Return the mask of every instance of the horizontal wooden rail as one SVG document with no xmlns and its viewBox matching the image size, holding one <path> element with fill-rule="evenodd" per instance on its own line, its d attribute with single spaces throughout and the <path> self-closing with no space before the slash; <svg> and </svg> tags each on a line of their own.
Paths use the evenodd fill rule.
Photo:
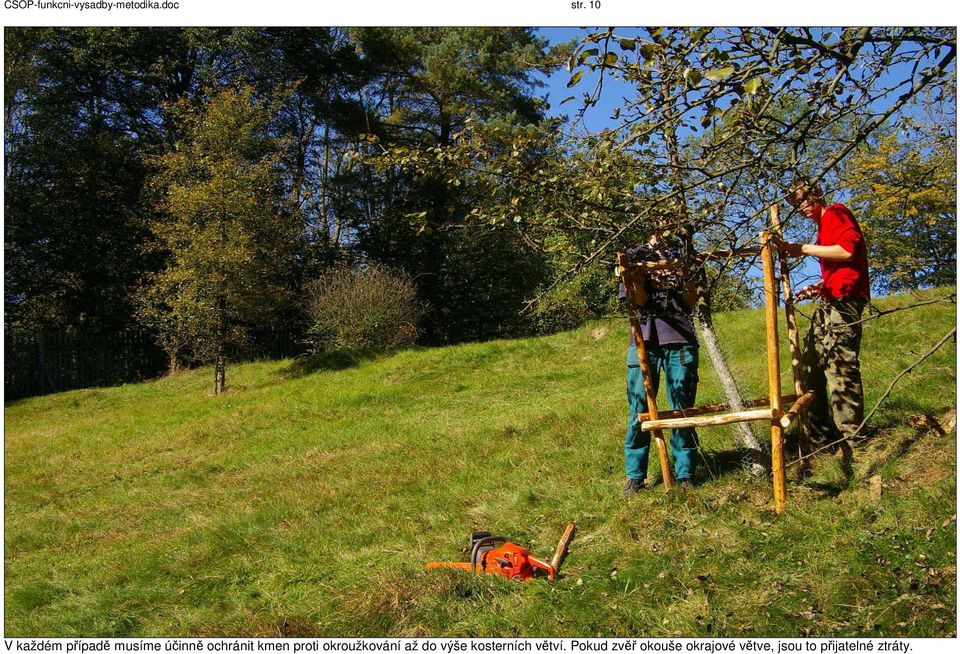
<svg viewBox="0 0 960 654">
<path fill-rule="evenodd" d="M 642 269 L 645 270 L 655 270 L 675 268 L 679 268 L 683 266 L 683 259 L 671 259 L 667 260 L 663 260 L 634 262 L 627 265 L 632 270 Z"/>
<path fill-rule="evenodd" d="M 763 248 L 759 246 L 749 247 L 730 250 L 717 250 L 698 254 L 697 257 L 705 260 L 710 259 L 744 257 L 759 254 Z"/>
<path fill-rule="evenodd" d="M 780 424 L 784 429 L 788 428 L 791 423 L 798 415 L 802 411 L 813 401 L 815 395 L 813 391 L 806 391 L 803 395 L 796 399 L 785 414 L 780 418 Z"/>
<path fill-rule="evenodd" d="M 703 261 L 719 259 L 744 257 L 756 255 L 760 253 L 762 248 L 758 247 L 749 247 L 731 250 L 719 250 L 695 254 L 695 260 L 699 261 Z M 684 265 L 683 259 L 665 259 L 663 260 L 633 262 L 629 264 L 630 269 L 658 270 L 663 269 L 678 268 Z"/>
<path fill-rule="evenodd" d="M 686 417 L 716 413 L 730 410 L 730 405 L 726 403 L 703 405 L 698 407 L 659 412 L 658 419 L 668 419 Z M 770 405 L 769 398 L 761 398 L 753 400 L 743 401 L 742 408 L 769 407 Z M 797 400 L 797 395 L 788 395 L 781 398 L 783 404 L 791 403 Z M 649 412 L 640 413 L 638 418 L 641 422 L 650 420 Z"/>
<path fill-rule="evenodd" d="M 669 429 L 712 426 L 760 420 L 771 420 L 779 416 L 774 416 L 774 410 L 769 407 L 765 408 L 717 415 L 687 417 L 683 418 L 664 419 L 641 421 L 641 431 L 650 431 L 656 429 Z"/>
</svg>

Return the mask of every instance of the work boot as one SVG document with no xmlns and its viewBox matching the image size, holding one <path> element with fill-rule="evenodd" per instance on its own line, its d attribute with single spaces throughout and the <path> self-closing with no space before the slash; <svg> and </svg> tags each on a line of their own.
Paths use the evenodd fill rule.
<svg viewBox="0 0 960 654">
<path fill-rule="evenodd" d="M 634 495 L 638 492 L 645 489 L 645 480 L 639 479 L 627 478 L 626 484 L 621 494 L 621 499 L 626 499 Z"/>
<path fill-rule="evenodd" d="M 684 479 L 676 481 L 679 488 L 686 490 L 694 490 L 694 484 L 692 480 L 688 478 L 689 479 Z"/>
</svg>

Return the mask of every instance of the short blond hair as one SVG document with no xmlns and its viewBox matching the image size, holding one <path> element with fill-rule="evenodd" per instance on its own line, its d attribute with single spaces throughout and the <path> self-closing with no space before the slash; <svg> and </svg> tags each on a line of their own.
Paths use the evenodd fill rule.
<svg viewBox="0 0 960 654">
<path fill-rule="evenodd" d="M 790 185 L 787 200 L 795 207 L 800 205 L 804 200 L 808 199 L 824 204 L 824 195 L 818 183 L 811 182 L 807 177 L 797 176 L 793 180 Z"/>
</svg>

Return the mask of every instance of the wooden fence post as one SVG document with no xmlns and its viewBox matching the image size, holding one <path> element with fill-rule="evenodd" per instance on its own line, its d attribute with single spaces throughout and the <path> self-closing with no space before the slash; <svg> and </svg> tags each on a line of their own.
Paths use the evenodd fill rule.
<svg viewBox="0 0 960 654">
<path fill-rule="evenodd" d="M 788 263 L 788 258 L 785 252 L 779 251 L 779 265 L 785 314 L 790 352 L 795 394 L 799 397 L 805 395 L 804 383 L 800 361 L 800 349 L 799 334 L 794 307 L 794 301 Z M 799 415 L 799 436 L 801 460 L 800 467 L 801 474 L 808 469 L 809 463 L 804 457 L 812 451 L 808 426 L 804 416 Z M 777 236 L 782 236 L 779 205 L 775 203 L 770 206 L 770 218 L 772 230 Z"/>
<path fill-rule="evenodd" d="M 766 339 L 769 386 L 769 394 L 771 405 L 771 447 L 775 511 L 779 514 L 784 512 L 786 504 L 785 487 L 785 465 L 783 447 L 783 430 L 780 423 L 781 413 L 781 394 L 779 349 L 777 327 L 777 312 L 778 298 L 776 280 L 774 269 L 774 246 L 771 233 L 764 230 L 760 236 L 763 249 L 761 253 L 763 268 L 765 304 Z"/>
</svg>

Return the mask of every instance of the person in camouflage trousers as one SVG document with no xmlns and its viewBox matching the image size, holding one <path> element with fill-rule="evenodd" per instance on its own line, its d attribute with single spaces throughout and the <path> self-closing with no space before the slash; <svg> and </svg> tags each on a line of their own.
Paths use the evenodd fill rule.
<svg viewBox="0 0 960 654">
<path fill-rule="evenodd" d="M 817 242 L 800 244 L 781 242 L 781 247 L 791 256 L 815 256 L 820 262 L 822 281 L 796 293 L 796 301 L 816 296 L 818 301 L 805 342 L 801 362 L 804 388 L 816 392 L 808 422 L 811 439 L 816 444 L 834 444 L 845 474 L 851 475 L 852 452 L 850 441 L 857 433 L 863 419 L 864 403 L 859 357 L 862 335 L 861 317 L 870 295 L 866 241 L 855 218 L 848 208 L 839 203 L 827 206 L 819 186 L 798 177 L 791 186 L 788 201 L 817 225 Z"/>
<path fill-rule="evenodd" d="M 820 303 L 816 308 L 804 345 L 801 366 L 805 389 L 815 391 L 815 396 L 809 422 L 811 441 L 823 444 L 854 436 L 863 419 L 864 405 L 859 356 L 862 334 L 861 316 L 866 302 L 859 298 L 843 298 L 827 303 Z M 829 407 L 827 403 L 827 387 L 831 389 Z M 845 440 L 840 449 L 849 449 Z"/>
</svg>

